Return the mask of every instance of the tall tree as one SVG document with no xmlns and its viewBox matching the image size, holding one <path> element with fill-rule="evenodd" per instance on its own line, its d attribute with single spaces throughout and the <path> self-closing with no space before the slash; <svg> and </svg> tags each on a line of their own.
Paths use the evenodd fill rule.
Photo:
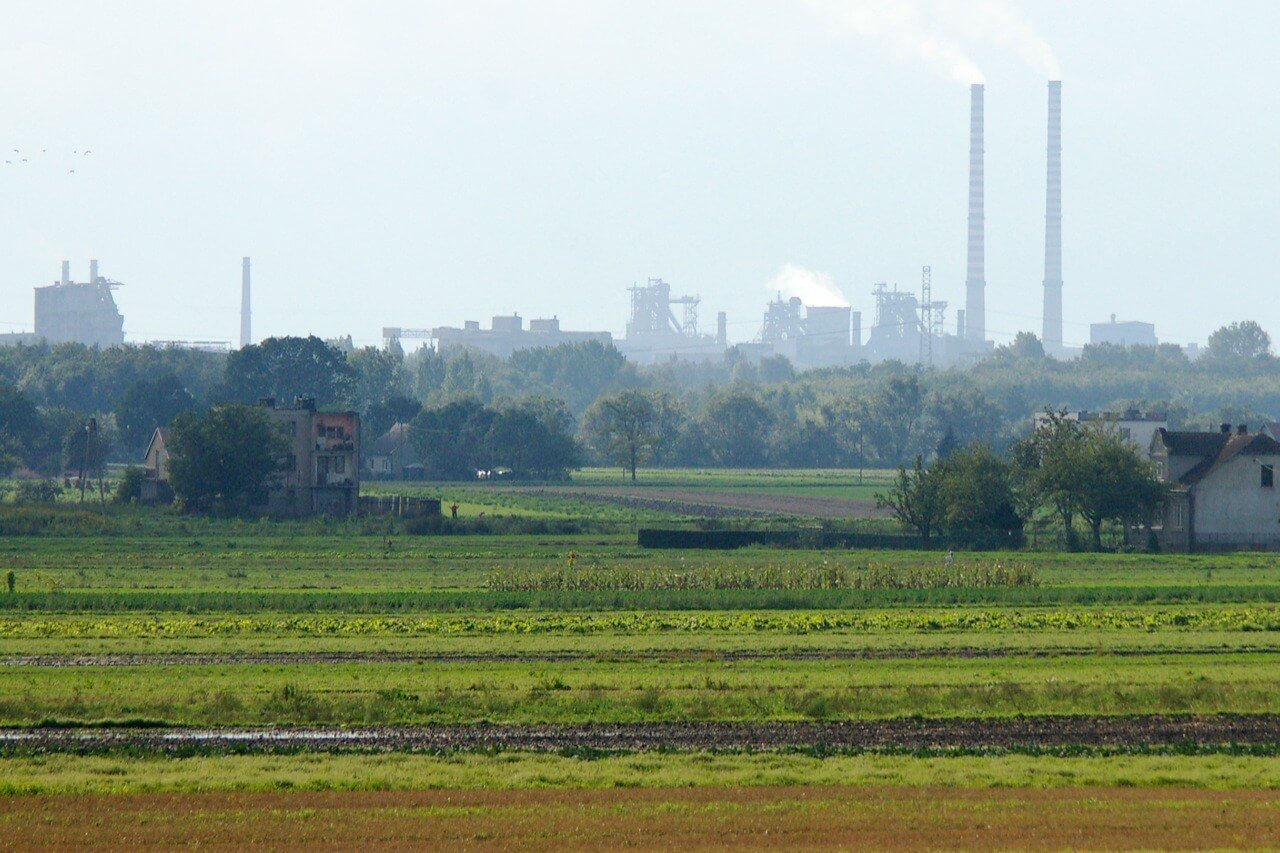
<svg viewBox="0 0 1280 853">
<path fill-rule="evenodd" d="M 917 456 L 912 469 L 900 466 L 894 482 L 889 491 L 875 495 L 877 507 L 889 509 L 895 518 L 904 526 L 916 531 L 925 545 L 929 544 L 933 535 L 941 526 L 946 516 L 946 504 L 943 493 L 943 476 L 940 470 L 924 467 L 922 456 Z"/>
<path fill-rule="evenodd" d="M 193 509 L 219 509 L 229 512 L 245 509 L 262 496 L 272 476 L 280 471 L 289 447 L 284 435 L 261 408 L 237 404 L 217 406 L 205 412 L 190 411 L 179 415 L 172 426 L 168 446 L 170 453 L 170 484 L 175 494 Z"/>
<path fill-rule="evenodd" d="M 739 390 L 730 390 L 715 395 L 709 400 L 699 420 L 706 445 L 714 464 L 729 467 L 758 467 L 768 464 L 767 454 L 769 435 L 774 415 L 755 395 Z"/>
<path fill-rule="evenodd" d="M 1257 322 L 1250 320 L 1232 323 L 1213 332 L 1208 339 L 1207 355 L 1214 358 L 1239 359 L 1258 359 L 1271 354 L 1271 340 L 1269 335 Z"/>
<path fill-rule="evenodd" d="M 425 408 L 413 419 L 410 435 L 417 457 L 424 467 L 429 479 L 444 480 L 475 480 L 477 470 L 490 467 L 486 454 L 485 441 L 496 413 L 475 399 L 460 399 L 436 408 Z"/>
<path fill-rule="evenodd" d="M 645 392 L 629 390 L 615 395 L 598 399 L 584 414 L 584 430 L 592 447 L 603 456 L 628 471 L 632 482 L 636 480 L 637 467 L 648 462 L 654 457 L 662 443 L 672 440 L 679 427 L 679 414 L 674 399 L 661 392 Z"/>
<path fill-rule="evenodd" d="M 288 403 L 298 396 L 314 398 L 319 406 L 350 405 L 353 391 L 354 371 L 343 352 L 314 336 L 269 338 L 257 344 L 241 348 L 228 356 L 221 388 L 215 393 L 223 400 L 251 403 L 261 398 L 272 397 Z"/>
<path fill-rule="evenodd" d="M 132 383 L 120 399 L 115 408 L 116 423 L 125 447 L 132 452 L 144 450 L 156 428 L 168 426 L 179 413 L 195 408 L 195 399 L 174 373 L 167 373 L 154 377 L 145 377 Z"/>
</svg>

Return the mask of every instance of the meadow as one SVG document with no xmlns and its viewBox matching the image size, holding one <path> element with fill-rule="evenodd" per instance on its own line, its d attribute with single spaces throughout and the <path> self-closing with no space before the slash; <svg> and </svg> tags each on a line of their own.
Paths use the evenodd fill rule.
<svg viewBox="0 0 1280 853">
<path fill-rule="evenodd" d="M 721 553 L 638 548 L 633 530 L 639 523 L 699 523 L 676 515 L 628 515 L 622 506 L 590 503 L 603 514 L 573 533 L 464 530 L 416 535 L 387 520 L 264 522 L 115 509 L 91 522 L 76 508 L 55 508 L 43 527 L 1 522 L 0 575 L 13 572 L 13 592 L 0 587 L 0 770 L 7 796 L 59 805 L 45 820 L 50 831 L 76 808 L 69 793 L 111 797 L 121 809 L 143 796 L 205 797 L 210 790 L 304 797 L 299 791 L 459 791 L 652 787 L 674 808 L 705 791 L 707 816 L 730 810 L 744 788 L 792 793 L 797 784 L 864 801 L 914 789 L 1089 789 L 1105 799 L 1131 787 L 1252 793 L 1280 787 L 1280 736 L 1272 735 L 1280 686 L 1280 560 L 1269 554 L 1195 555 L 956 552 L 948 568 L 944 552 L 749 548 Z M 821 728 L 791 743 L 758 746 L 736 735 L 711 748 L 591 746 L 591 732 L 652 725 L 686 733 L 708 726 L 790 726 L 913 725 L 912 721 L 956 722 L 952 740 L 930 749 L 844 742 L 824 747 Z M 236 731 L 250 729 L 390 732 L 416 727 L 458 733 L 446 745 L 421 751 L 362 747 L 244 749 L 217 745 L 161 752 L 135 732 Z M 1046 749 L 1032 741 L 965 742 L 966 726 L 1120 721 L 1137 735 L 1085 737 Z M 578 498 L 513 492 L 488 500 L 497 525 L 573 518 Z M 526 744 L 519 733 L 573 727 L 589 745 L 551 748 Z M 1143 740 L 1149 720 L 1187 720 L 1187 740 Z M 5 734 L 55 731 L 74 739 L 36 748 Z M 1276 800 L 1248 798 L 1241 813 L 1266 826 Z M 472 825 L 490 826 L 508 805 L 476 803 Z M 1204 734 L 1224 720 L 1253 720 L 1248 735 Z M 778 806 L 779 820 L 805 821 L 822 812 Z M 706 488 L 752 489 L 730 473 Z M 810 477 L 759 487 L 820 488 Z M 446 826 L 437 817 L 419 815 L 408 824 Z M 468 740 L 480 728 L 500 741 Z"/>
</svg>

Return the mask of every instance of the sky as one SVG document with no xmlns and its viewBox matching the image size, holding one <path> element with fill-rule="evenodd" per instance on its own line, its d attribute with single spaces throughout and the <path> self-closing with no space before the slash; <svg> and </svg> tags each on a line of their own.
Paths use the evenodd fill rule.
<svg viewBox="0 0 1280 853">
<path fill-rule="evenodd" d="M 918 289 L 921 266 L 931 265 L 934 297 L 949 301 L 948 328 L 964 299 L 969 81 L 986 81 L 987 329 L 997 343 L 1041 326 L 1047 78 L 1060 71 L 1063 82 L 1065 343 L 1079 345 L 1108 316 L 1154 322 L 1161 341 L 1203 343 L 1216 326 L 1253 318 L 1280 338 L 1280 300 L 1272 298 L 1280 192 L 1279 4 L 1273 2 L 926 0 L 736 0 L 365 2 L 50 2 L 7 5 L 0 37 L 0 143 L 10 163 L 0 166 L 0 332 L 32 328 L 32 287 L 56 280 L 62 258 L 83 281 L 91 257 L 124 286 L 116 292 L 129 341 L 237 339 L 241 256 L 254 259 L 254 336 L 312 333 L 377 345 L 383 326 L 432 327 L 516 312 L 527 318 L 558 316 L 566 329 L 624 331 L 630 284 L 661 276 L 676 292 L 700 295 L 704 329 L 726 310 L 732 342 L 756 337 L 767 300 L 780 288 L 834 290 L 871 322 L 876 281 Z"/>
</svg>

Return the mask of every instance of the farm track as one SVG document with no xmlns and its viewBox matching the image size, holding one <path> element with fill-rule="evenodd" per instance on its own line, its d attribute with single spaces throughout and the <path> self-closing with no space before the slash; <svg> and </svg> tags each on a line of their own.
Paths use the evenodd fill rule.
<svg viewBox="0 0 1280 853">
<path fill-rule="evenodd" d="M 629 508 L 669 512 L 677 514 L 715 518 L 726 517 L 880 518 L 888 517 L 888 512 L 876 507 L 874 501 L 845 498 L 779 494 L 742 491 L 653 487 L 553 487 L 532 488 L 520 491 L 539 496 L 569 498 L 608 503 Z"/>
<path fill-rule="evenodd" d="M 490 724 L 346 729 L 48 729 L 0 729 L 0 753 L 86 753 L 121 750 L 163 753 L 216 752 L 435 752 L 506 750 L 552 751 L 577 750 L 647 751 L 760 750 L 806 748 L 830 750 L 1027 750 L 1084 747 L 1132 749 L 1280 745 L 1280 715 L 1146 716 L 1045 716 L 1007 718 L 901 719 L 873 721 L 771 723 L 662 723 L 559 726 Z"/>
<path fill-rule="evenodd" d="M 768 660 L 787 661 L 931 659 L 989 659 L 1109 656 L 1130 657 L 1237 654 L 1280 654 L 1274 647 L 1190 648 L 1103 648 L 1084 646 L 1055 648 L 922 648 L 781 650 L 661 650 L 626 652 L 567 652 L 468 654 L 464 653 L 410 654 L 387 652 L 310 652 L 50 654 L 12 655 L 0 656 L 0 667 L 71 668 L 164 666 L 362 664 L 426 664 L 547 663 L 653 661 L 670 662 L 688 661 L 725 662 Z"/>
</svg>

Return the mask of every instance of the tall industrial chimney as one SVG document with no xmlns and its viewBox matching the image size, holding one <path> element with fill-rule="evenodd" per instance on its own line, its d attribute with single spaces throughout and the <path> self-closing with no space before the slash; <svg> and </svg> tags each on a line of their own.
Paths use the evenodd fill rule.
<svg viewBox="0 0 1280 853">
<path fill-rule="evenodd" d="M 98 261 L 96 260 L 90 260 L 89 265 L 89 284 L 96 284 L 98 277 Z"/>
<path fill-rule="evenodd" d="M 1048 81 L 1047 178 L 1045 228 L 1045 263 L 1043 303 L 1043 328 L 1042 339 L 1045 351 L 1050 355 L 1061 356 L 1063 349 L 1062 290 L 1063 286 L 1061 254 L 1062 246 L 1061 171 L 1061 81 Z"/>
<path fill-rule="evenodd" d="M 242 295 L 240 333 L 240 347 L 246 347 L 252 344 L 251 323 L 251 290 L 250 257 L 242 257 Z"/>
<path fill-rule="evenodd" d="M 70 282 L 70 262 L 64 259 L 61 263 L 61 276 L 60 283 L 67 286 Z"/>
<path fill-rule="evenodd" d="M 971 102 L 967 270 L 966 287 L 966 319 L 965 338 L 973 349 L 981 349 L 986 341 L 985 320 L 985 284 L 984 241 L 985 230 L 984 197 L 984 84 L 972 84 L 971 89 Z"/>
</svg>

